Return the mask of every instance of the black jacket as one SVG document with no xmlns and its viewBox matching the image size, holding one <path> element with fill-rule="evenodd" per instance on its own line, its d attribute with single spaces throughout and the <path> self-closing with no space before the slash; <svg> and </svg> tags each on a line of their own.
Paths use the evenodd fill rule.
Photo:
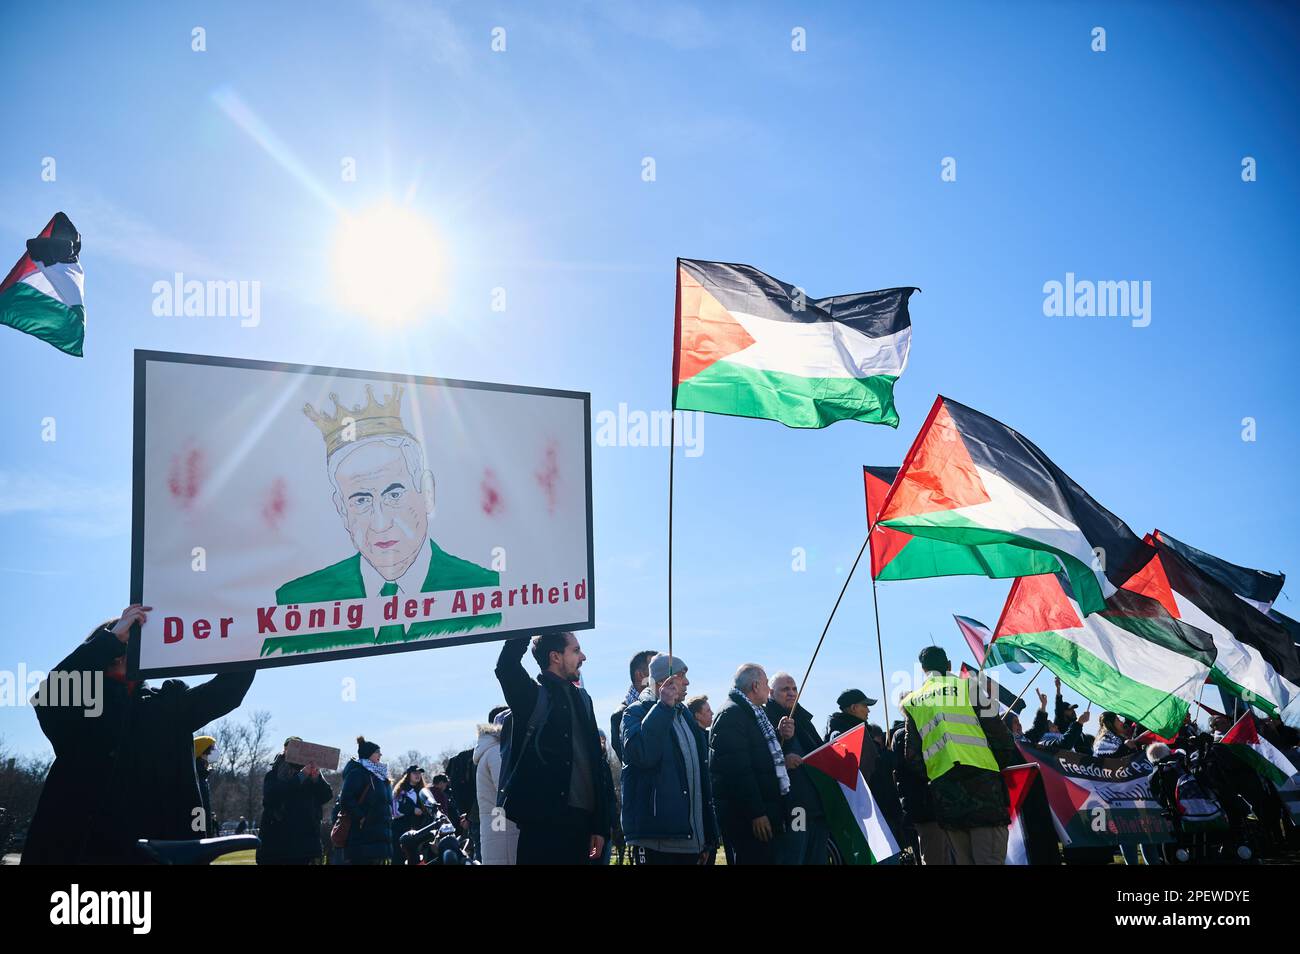
<svg viewBox="0 0 1300 954">
<path fill-rule="evenodd" d="M 337 809 L 351 813 L 352 820 L 345 848 L 345 858 L 350 863 L 379 861 L 392 855 L 391 821 L 392 815 L 391 790 L 386 780 L 381 780 L 354 758 L 344 766 Z"/>
<path fill-rule="evenodd" d="M 814 727 L 812 715 L 800 705 L 796 705 L 795 716 L 795 733 L 790 740 L 781 740 L 782 751 L 787 754 L 805 756 L 822 745 L 823 740 Z M 810 818 L 824 817 L 824 809 L 816 789 L 803 766 L 788 772 L 791 783 L 790 802 L 792 807 L 803 807 Z M 763 708 L 775 730 L 782 718 L 790 716 L 790 712 L 770 697 Z"/>
<path fill-rule="evenodd" d="M 581 828 L 608 839 L 611 830 L 614 807 L 613 782 L 600 742 L 590 696 L 549 672 L 542 672 L 535 680 L 529 677 L 520 662 L 528 647 L 528 639 L 522 638 L 504 642 L 495 671 L 511 713 L 509 748 L 502 765 L 502 787 L 498 797 L 508 819 L 520 826 L 541 825 Z M 593 810 L 589 814 L 568 805 L 575 744 L 586 746 L 593 777 Z M 529 724 L 543 684 L 546 688 L 547 706 L 545 720 L 530 739 Z M 573 710 L 576 705 L 581 738 L 573 739 Z"/>
<path fill-rule="evenodd" d="M 333 794 L 331 787 L 319 773 L 313 780 L 278 755 L 263 780 L 263 810 L 259 833 L 261 841 L 256 857 L 257 864 L 291 863 L 304 864 L 318 861 L 322 854 L 320 827 L 323 806 L 331 801 Z"/>
<path fill-rule="evenodd" d="M 731 697 L 715 715 L 709 737 L 710 755 L 709 766 L 718 820 L 724 831 L 733 827 L 748 827 L 754 819 L 766 815 L 775 832 L 785 829 L 786 807 L 771 751 L 748 701 L 738 703 Z"/>
<path fill-rule="evenodd" d="M 205 835 L 193 750 L 193 732 L 239 707 L 254 678 L 254 672 L 223 674 L 192 688 L 179 680 L 167 680 L 157 689 L 140 684 L 131 692 L 126 684 L 98 675 L 126 650 L 110 629 L 100 627 L 50 673 L 80 674 L 83 686 L 102 681 L 102 713 L 90 718 L 82 705 L 37 705 L 36 715 L 56 754 L 29 830 L 23 863 L 123 862 L 130 859 L 137 838 L 183 840 Z M 88 780 L 93 780 L 94 793 L 88 794 Z"/>
</svg>

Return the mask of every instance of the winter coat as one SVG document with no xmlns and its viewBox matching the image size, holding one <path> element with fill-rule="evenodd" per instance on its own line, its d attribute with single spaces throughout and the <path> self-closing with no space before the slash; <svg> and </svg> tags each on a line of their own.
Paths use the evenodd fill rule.
<svg viewBox="0 0 1300 954">
<path fill-rule="evenodd" d="M 392 810 L 391 789 L 386 781 L 377 777 L 354 757 L 345 765 L 338 802 L 340 810 L 352 813 L 352 821 L 345 849 L 347 863 L 374 862 L 391 856 L 391 828 Z"/>
<path fill-rule="evenodd" d="M 532 680 L 520 662 L 528 647 L 528 639 L 520 638 L 504 642 L 495 672 L 512 715 L 509 752 L 502 770 L 504 789 L 500 800 L 507 817 L 521 826 L 542 825 L 580 828 L 607 839 L 610 834 L 614 801 L 610 773 L 604 770 L 607 761 L 602 751 L 594 711 L 588 694 L 548 671 Z M 593 810 L 589 813 L 568 805 L 575 744 L 585 746 L 592 773 Z M 543 684 L 547 691 L 547 715 L 534 736 L 528 739 L 530 718 L 536 708 Z M 574 706 L 581 737 L 573 739 Z"/>
<path fill-rule="evenodd" d="M 804 809 L 810 819 L 822 819 L 825 814 L 821 799 L 814 784 L 808 776 L 808 771 L 801 766 L 788 771 L 791 784 L 789 802 L 791 806 Z M 823 740 L 814 727 L 812 715 L 800 705 L 796 705 L 795 716 L 795 733 L 789 740 L 781 739 L 782 751 L 788 755 L 792 754 L 802 757 L 812 752 L 823 744 Z M 775 730 L 783 717 L 789 717 L 791 712 L 770 697 L 763 709 Z"/>
<path fill-rule="evenodd" d="M 717 712 L 709 736 L 710 755 L 709 766 L 718 821 L 724 830 L 741 827 L 748 829 L 754 819 L 767 815 L 775 833 L 786 828 L 786 804 L 781 792 L 772 754 L 752 707 L 747 701 L 739 702 L 730 698 Z"/>
<path fill-rule="evenodd" d="M 333 799 L 333 791 L 321 774 L 312 779 L 278 755 L 263 780 L 263 810 L 259 832 L 261 842 L 256 855 L 257 864 L 305 864 L 319 861 L 322 851 L 320 826 L 323 806 Z"/>
<path fill-rule="evenodd" d="M 193 750 L 194 731 L 238 708 L 253 680 L 254 672 L 222 674 L 194 687 L 172 678 L 156 689 L 140 684 L 131 689 L 124 683 L 101 675 L 126 649 L 109 629 L 101 626 L 54 668 L 50 676 L 62 673 L 80 680 L 83 686 L 103 685 L 98 699 L 103 711 L 89 718 L 83 705 L 37 705 L 35 715 L 56 753 L 29 829 L 23 864 L 121 863 L 130 859 L 137 838 L 184 840 L 205 835 Z M 49 676 L 41 689 L 48 691 Z"/>
<path fill-rule="evenodd" d="M 625 839 L 634 842 L 645 839 L 684 839 L 698 836 L 705 847 L 718 844 L 717 827 L 712 808 L 713 800 L 708 764 L 708 738 L 682 703 L 670 708 L 648 694 L 625 709 L 621 733 L 625 761 L 620 778 L 622 797 L 621 823 Z M 678 719 L 695 741 L 696 773 L 701 790 L 703 832 L 694 831 L 691 793 L 688 788 L 687 761 L 673 721 Z"/>
<path fill-rule="evenodd" d="M 454 805 L 457 815 L 450 820 L 459 827 L 460 820 L 459 815 L 464 813 L 468 818 L 468 823 L 471 829 L 478 827 L 478 805 L 475 787 L 476 776 L 472 749 L 467 749 L 458 753 L 447 761 L 445 769 L 449 779 L 450 805 Z"/>
<path fill-rule="evenodd" d="M 481 861 L 483 865 L 514 865 L 516 861 L 518 837 L 518 827 L 495 808 L 501 773 L 501 727 L 496 725 L 480 725 L 473 760 L 476 771 L 476 793 L 478 805 Z"/>
</svg>

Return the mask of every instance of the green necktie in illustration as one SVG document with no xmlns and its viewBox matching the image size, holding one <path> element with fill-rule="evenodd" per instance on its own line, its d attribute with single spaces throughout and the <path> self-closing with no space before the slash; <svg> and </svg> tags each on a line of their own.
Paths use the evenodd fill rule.
<svg viewBox="0 0 1300 954">
<path fill-rule="evenodd" d="M 400 641 L 405 637 L 405 628 L 401 625 L 390 625 L 379 629 L 377 643 Z M 382 597 L 395 596 L 398 592 L 398 587 L 395 581 L 386 581 L 378 594 Z"/>
</svg>

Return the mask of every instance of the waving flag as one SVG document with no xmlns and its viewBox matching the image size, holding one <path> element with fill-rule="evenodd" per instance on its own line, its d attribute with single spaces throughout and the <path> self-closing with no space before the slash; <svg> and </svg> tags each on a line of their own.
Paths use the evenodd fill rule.
<svg viewBox="0 0 1300 954">
<path fill-rule="evenodd" d="M 1300 686 L 1284 673 L 1295 674 L 1300 667 L 1293 644 L 1285 630 L 1200 571 L 1155 534 L 1148 537 L 1150 559 L 1125 584 L 1125 588 L 1156 600 L 1172 615 L 1211 635 L 1217 656 L 1210 677 L 1219 688 L 1271 714 L 1279 714 L 1288 724 L 1300 726 Z"/>
<path fill-rule="evenodd" d="M 1189 564 L 1262 612 L 1267 613 L 1280 593 L 1285 581 L 1285 575 L 1241 566 L 1210 554 L 1184 543 L 1157 529 L 1152 535 L 1156 541 L 1173 551 Z"/>
<path fill-rule="evenodd" d="M 1104 611 L 1085 616 L 1063 575 L 1019 578 L 1012 587 L 994 634 L 994 645 L 1005 640 L 1011 646 L 1028 652 L 1085 698 L 1167 736 L 1178 731 L 1208 674 L 1216 656 L 1211 636 L 1170 615 L 1158 601 L 1121 589 L 1108 599 Z"/>
<path fill-rule="evenodd" d="M 984 624 L 971 618 L 954 614 L 954 620 L 970 648 L 975 655 L 977 664 L 985 669 L 1005 665 L 1013 673 L 1019 674 L 1025 671 L 1023 663 L 1033 664 L 1034 660 L 1027 653 L 1008 644 L 998 644 L 993 641 L 993 634 Z"/>
<path fill-rule="evenodd" d="M 1252 713 L 1246 713 L 1219 742 L 1231 752 L 1277 786 L 1283 786 L 1296 771 L 1294 765 L 1280 750 L 1259 734 L 1256 721 Z"/>
<path fill-rule="evenodd" d="M 914 535 L 963 545 L 1012 545 L 1056 557 L 1069 577 L 1084 614 L 1104 610 L 1106 600 L 1127 577 L 1123 570 L 1141 543 L 1125 523 L 1094 500 L 1027 439 L 993 418 L 939 395 L 907 455 L 879 516 L 881 525 Z"/>
<path fill-rule="evenodd" d="M 878 524 L 878 515 L 898 472 L 898 467 L 863 466 L 868 519 L 871 530 L 871 570 L 873 578 L 887 581 L 965 575 L 1005 578 L 1055 572 L 1060 564 L 1052 554 L 1009 544 L 964 545 L 910 534 Z"/>
<path fill-rule="evenodd" d="M 810 770 L 808 776 L 818 790 L 833 840 L 845 864 L 873 864 L 882 862 L 898 854 L 899 848 L 894 836 L 880 812 L 860 771 L 866 724 L 860 724 L 805 756 L 802 765 Z"/>
<path fill-rule="evenodd" d="M 1028 763 L 1008 767 L 1001 771 L 1006 785 L 1009 798 L 1010 823 L 1005 863 L 1009 865 L 1026 865 L 1030 863 L 1028 855 L 1026 834 L 1021 816 L 1021 809 L 1032 785 L 1038 776 L 1038 763 Z"/>
<path fill-rule="evenodd" d="M 68 354 L 79 357 L 83 354 L 85 319 L 82 268 L 78 261 L 82 239 L 64 212 L 57 212 L 36 239 L 27 240 L 27 249 L 0 285 L 0 322 L 45 341 Z"/>
<path fill-rule="evenodd" d="M 894 384 L 906 366 L 912 336 L 908 301 L 915 288 L 897 288 L 808 300 L 802 291 L 747 265 L 678 259 L 673 408 L 780 421 L 790 427 L 820 428 L 843 419 L 899 426 L 893 399 Z"/>
</svg>

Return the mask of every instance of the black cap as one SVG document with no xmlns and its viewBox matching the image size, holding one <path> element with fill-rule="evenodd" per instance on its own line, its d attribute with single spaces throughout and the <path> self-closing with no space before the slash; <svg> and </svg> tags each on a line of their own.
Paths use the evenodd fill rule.
<svg viewBox="0 0 1300 954">
<path fill-rule="evenodd" d="M 417 765 L 412 765 L 407 767 L 404 771 L 403 775 L 408 775 L 413 772 L 418 772 L 423 773 L 423 769 Z"/>
<path fill-rule="evenodd" d="M 841 693 L 837 698 L 837 704 L 841 709 L 845 709 L 855 704 L 862 703 L 872 706 L 876 704 L 877 700 L 868 697 L 860 689 L 849 689 Z"/>
</svg>

